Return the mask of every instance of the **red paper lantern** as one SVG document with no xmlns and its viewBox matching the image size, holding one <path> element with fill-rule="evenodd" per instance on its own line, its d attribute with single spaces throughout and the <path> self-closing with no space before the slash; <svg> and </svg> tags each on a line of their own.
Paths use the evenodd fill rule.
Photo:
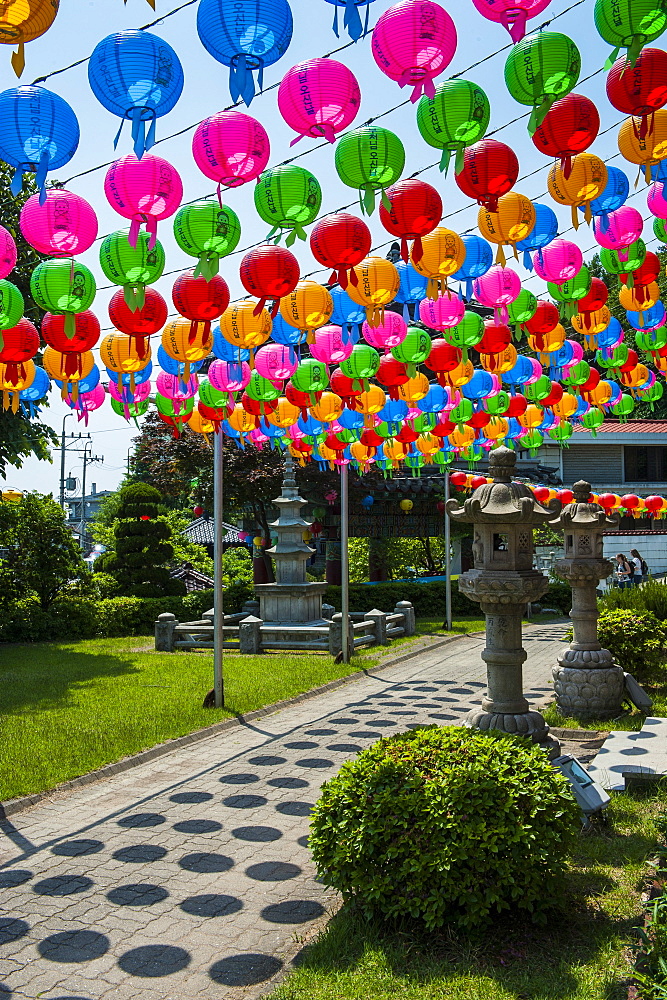
<svg viewBox="0 0 667 1000">
<path fill-rule="evenodd" d="M 342 399 L 345 407 L 352 409 L 356 409 L 358 405 L 358 397 L 363 391 L 361 383 L 354 380 L 344 375 L 340 369 L 336 369 L 332 374 L 330 380 L 330 389 Z"/>
<path fill-rule="evenodd" d="M 662 509 L 662 497 L 658 496 L 650 496 L 644 499 L 644 504 L 645 508 L 651 513 L 656 513 Z"/>
<path fill-rule="evenodd" d="M 202 517 L 204 513 L 204 509 L 202 506 L 198 505 L 194 507 L 193 512 L 193 516 L 196 518 Z"/>
<path fill-rule="evenodd" d="M 32 358 L 39 351 L 40 341 L 39 335 L 35 327 L 29 320 L 21 318 L 16 326 L 2 331 L 2 346 L 0 350 L 0 362 L 6 365 L 5 374 L 5 381 L 11 385 L 15 385 L 25 377 L 24 363 Z"/>
<path fill-rule="evenodd" d="M 486 320 L 484 323 L 485 331 L 483 336 L 475 348 L 480 354 L 500 354 L 509 346 L 512 340 L 512 334 L 510 328 L 503 324 L 496 325 L 493 320 Z"/>
<path fill-rule="evenodd" d="M 536 312 L 531 319 L 527 320 L 523 325 L 529 334 L 537 337 L 546 335 L 555 329 L 559 322 L 559 315 L 558 308 L 551 302 L 544 300 L 538 300 Z"/>
<path fill-rule="evenodd" d="M 398 386 L 403 385 L 409 381 L 409 377 L 406 365 L 396 360 L 390 355 L 385 355 L 381 357 L 380 364 L 375 376 L 377 382 L 384 386 L 388 389 L 388 394 L 392 399 L 399 398 L 396 390 Z"/>
<path fill-rule="evenodd" d="M 398 434 L 395 435 L 395 439 L 405 444 L 409 444 L 417 440 L 420 435 L 406 424 L 404 424 Z"/>
<path fill-rule="evenodd" d="M 632 372 L 639 362 L 639 357 L 635 349 L 629 348 L 628 352 L 628 356 L 625 363 L 619 366 L 618 370 L 621 372 Z"/>
<path fill-rule="evenodd" d="M 551 381 L 552 387 L 551 391 L 547 397 L 543 398 L 540 402 L 541 408 L 551 407 L 560 402 L 563 397 L 565 391 L 562 385 L 558 382 Z"/>
<path fill-rule="evenodd" d="M 455 424 L 451 421 L 447 419 L 441 419 L 435 426 L 430 433 L 438 437 L 443 438 L 447 437 L 457 429 Z"/>
<path fill-rule="evenodd" d="M 549 500 L 550 492 L 550 488 L 541 486 L 536 486 L 533 490 L 534 495 L 537 501 L 541 503 L 547 502 Z"/>
<path fill-rule="evenodd" d="M 455 346 L 451 345 L 441 338 L 436 338 L 432 343 L 430 354 L 424 363 L 428 368 L 436 373 L 438 380 L 440 384 L 445 384 L 444 374 L 457 368 L 462 363 L 462 350 Z"/>
<path fill-rule="evenodd" d="M 333 269 L 329 284 L 338 283 L 344 290 L 350 281 L 355 286 L 359 283 L 354 268 L 369 255 L 372 243 L 370 230 L 364 221 L 348 213 L 340 212 L 325 216 L 314 227 L 310 236 L 310 248 L 315 259 L 325 267 Z"/>
<path fill-rule="evenodd" d="M 483 476 L 476 476 L 472 478 L 470 485 L 472 489 L 476 489 L 484 485 L 486 485 L 487 481 L 487 477 Z"/>
<path fill-rule="evenodd" d="M 197 409 L 201 416 L 208 422 L 213 424 L 215 433 L 219 432 L 221 422 L 231 415 L 234 407 L 232 402 L 228 407 L 223 406 L 219 407 L 210 407 L 199 401 L 197 405 Z"/>
<path fill-rule="evenodd" d="M 98 342 L 101 332 L 100 324 L 93 312 L 88 310 L 74 315 L 75 327 L 74 337 L 68 338 L 65 332 L 65 315 L 55 315 L 48 312 L 42 317 L 41 331 L 42 337 L 46 344 L 65 355 L 65 364 L 64 371 L 67 376 L 77 376 L 81 374 L 82 354 L 92 349 Z M 123 300 L 123 289 L 118 293 Z"/>
<path fill-rule="evenodd" d="M 148 286 L 145 290 L 145 300 L 142 308 L 132 311 L 126 304 L 122 288 L 114 294 L 109 303 L 108 309 L 110 320 L 117 330 L 133 338 L 136 343 L 139 357 L 143 358 L 146 354 L 146 338 L 161 331 L 168 319 L 168 309 L 167 304 L 161 294 Z"/>
<path fill-rule="evenodd" d="M 348 446 L 346 442 L 341 441 L 337 436 L 333 434 L 329 434 L 326 438 L 325 445 L 335 451 L 341 452 L 345 450 Z"/>
<path fill-rule="evenodd" d="M 302 418 L 306 419 L 308 415 L 308 410 L 311 404 L 311 394 L 318 402 L 321 398 L 324 391 L 317 391 L 312 394 L 298 390 L 289 382 L 285 385 L 285 395 L 289 402 L 298 407 L 301 411 Z"/>
<path fill-rule="evenodd" d="M 283 247 L 266 244 L 250 250 L 243 258 L 240 267 L 241 282 L 248 293 L 259 298 L 252 315 L 259 316 L 266 305 L 267 299 L 274 299 L 270 316 L 275 317 L 278 311 L 280 298 L 289 294 L 295 289 L 300 277 L 300 267 L 297 259 L 290 251 Z"/>
<path fill-rule="evenodd" d="M 528 405 L 528 400 L 522 394 L 516 394 L 510 397 L 510 402 L 505 412 L 504 416 L 515 418 L 521 416 L 526 412 Z"/>
<path fill-rule="evenodd" d="M 628 494 L 620 497 L 621 506 L 627 510 L 631 511 L 638 507 L 640 503 L 640 498 L 636 495 L 632 494 Z"/>
<path fill-rule="evenodd" d="M 443 209 L 442 200 L 436 189 L 426 182 L 413 178 L 399 181 L 384 192 L 390 203 L 389 210 L 381 203 L 379 215 L 381 223 L 389 233 L 401 239 L 401 257 L 407 264 L 410 254 L 407 240 L 413 240 L 412 254 L 414 261 L 419 262 L 423 255 L 421 238 L 434 230 L 441 221 Z"/>
<path fill-rule="evenodd" d="M 450 482 L 453 486 L 457 487 L 461 487 L 465 486 L 467 481 L 467 477 L 466 473 L 460 472 L 454 472 L 450 474 Z"/>
<path fill-rule="evenodd" d="M 608 297 L 608 290 L 606 284 L 600 278 L 592 277 L 590 289 L 586 296 L 578 300 L 578 308 L 579 314 L 594 312 L 599 310 L 606 305 Z"/>
<path fill-rule="evenodd" d="M 574 497 L 574 495 L 572 491 L 568 489 L 563 489 L 558 491 L 557 492 L 557 497 L 563 505 L 571 503 Z"/>
<path fill-rule="evenodd" d="M 667 103 L 667 52 L 656 48 L 644 48 L 632 66 L 625 55 L 615 62 L 608 74 L 606 82 L 607 96 L 613 107 L 625 114 L 642 119 L 635 129 L 638 138 L 643 139 L 651 129 L 650 116 Z"/>
<path fill-rule="evenodd" d="M 614 494 L 609 493 L 605 493 L 598 496 L 598 502 L 605 510 L 609 511 L 613 509 L 615 505 L 616 497 Z"/>
<path fill-rule="evenodd" d="M 310 529 L 313 536 L 316 538 L 322 533 L 323 527 L 322 523 L 318 521 L 313 521 Z"/>
<path fill-rule="evenodd" d="M 626 284 L 631 275 L 633 281 L 635 296 L 639 301 L 643 301 L 643 294 L 642 289 L 651 284 L 659 278 L 661 268 L 660 261 L 656 254 L 650 251 L 647 251 L 644 261 L 637 269 L 630 274 L 624 273 L 619 275 L 620 281 Z"/>
<path fill-rule="evenodd" d="M 590 374 L 588 380 L 584 383 L 575 387 L 575 390 L 579 392 L 579 394 L 590 393 L 598 386 L 601 380 L 600 372 L 597 369 L 591 368 Z"/>
<path fill-rule="evenodd" d="M 560 159 L 565 179 L 569 178 L 571 171 L 571 157 L 584 151 L 593 143 L 599 132 L 600 120 L 596 106 L 591 100 L 580 94 L 571 93 L 554 102 L 541 124 L 532 137 L 534 144 L 539 151 L 548 156 Z"/>
<path fill-rule="evenodd" d="M 278 399 L 272 400 L 256 400 L 244 392 L 241 397 L 241 404 L 244 410 L 249 413 L 256 416 L 265 416 L 267 412 L 273 412 L 277 409 L 278 403 Z"/>
<path fill-rule="evenodd" d="M 477 430 L 480 430 L 487 426 L 491 419 L 491 415 L 482 409 L 472 414 L 474 415 L 467 421 L 468 425 Z"/>
<path fill-rule="evenodd" d="M 198 332 L 198 324 L 204 323 L 202 338 L 207 339 L 209 335 L 211 322 L 221 316 L 229 306 L 230 294 L 226 281 L 219 275 L 214 275 L 208 282 L 203 276 L 195 277 L 192 268 L 180 275 L 174 283 L 172 297 L 175 307 L 182 316 L 191 321 L 189 343 L 193 342 Z"/>
<path fill-rule="evenodd" d="M 360 437 L 360 442 L 366 447 L 378 447 L 383 444 L 385 439 L 378 434 L 373 428 L 365 428 Z"/>
<path fill-rule="evenodd" d="M 517 156 L 509 146 L 493 139 L 484 139 L 465 148 L 463 168 L 455 177 L 456 183 L 462 192 L 492 212 L 498 211 L 498 198 L 510 191 L 516 182 L 519 172 L 519 164 Z"/>
</svg>

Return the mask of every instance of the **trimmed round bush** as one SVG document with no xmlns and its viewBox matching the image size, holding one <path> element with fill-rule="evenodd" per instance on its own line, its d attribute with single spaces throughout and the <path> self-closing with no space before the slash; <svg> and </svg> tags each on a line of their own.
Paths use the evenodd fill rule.
<svg viewBox="0 0 667 1000">
<path fill-rule="evenodd" d="M 609 650 L 622 668 L 640 680 L 665 663 L 666 658 L 665 649 L 667 642 L 667 627 L 649 611 L 618 609 L 601 611 L 598 623 L 598 639 L 602 647 Z"/>
<path fill-rule="evenodd" d="M 422 920 L 428 930 L 450 923 L 466 929 L 488 920 L 500 910 L 516 907 L 534 913 L 541 909 L 555 889 L 580 822 L 578 808 L 565 778 L 549 764 L 545 751 L 527 740 L 497 732 L 485 732 L 457 727 L 424 727 L 379 741 L 342 766 L 336 776 L 324 784 L 313 814 L 309 842 L 320 879 L 353 901 L 368 915 L 380 913 L 387 918 L 410 917 Z"/>
</svg>

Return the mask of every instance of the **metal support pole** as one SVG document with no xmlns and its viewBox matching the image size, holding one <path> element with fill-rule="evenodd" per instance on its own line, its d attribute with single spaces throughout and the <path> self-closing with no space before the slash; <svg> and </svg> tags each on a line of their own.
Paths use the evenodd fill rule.
<svg viewBox="0 0 667 1000">
<path fill-rule="evenodd" d="M 350 660 L 351 651 L 349 647 L 349 557 L 348 545 L 349 513 L 348 467 L 345 463 L 340 466 L 341 504 L 341 520 L 340 524 L 341 544 L 341 601 L 342 623 L 342 660 L 347 664 Z"/>
<path fill-rule="evenodd" d="M 88 448 L 87 442 L 84 446 L 83 455 L 82 491 L 81 506 L 80 529 L 80 547 L 85 550 L 86 515 L 86 477 L 87 463 L 89 459 Z"/>
<path fill-rule="evenodd" d="M 224 622 L 223 599 L 223 569 L 222 565 L 223 545 L 223 430 L 218 430 L 214 437 L 214 473 L 213 477 L 214 497 L 214 672 L 215 708 L 224 708 L 223 649 L 223 628 Z"/>
<path fill-rule="evenodd" d="M 453 629 L 452 609 L 451 552 L 451 525 L 449 515 L 445 512 L 445 523 L 444 527 L 446 558 L 446 627 L 449 632 Z M 444 491 L 445 503 L 450 499 L 450 488 L 449 471 L 446 469 L 444 479 Z"/>
<path fill-rule="evenodd" d="M 70 411 L 64 415 L 62 423 L 61 444 L 60 483 L 60 504 L 63 509 L 65 509 L 65 427 L 65 420 L 73 415 Z"/>
</svg>

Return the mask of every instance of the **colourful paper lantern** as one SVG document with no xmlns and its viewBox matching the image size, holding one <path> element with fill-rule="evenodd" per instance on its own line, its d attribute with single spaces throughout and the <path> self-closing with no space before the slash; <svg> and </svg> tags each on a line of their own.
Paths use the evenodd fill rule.
<svg viewBox="0 0 667 1000">
<path fill-rule="evenodd" d="M 652 168 L 661 164 L 667 155 L 667 109 L 659 109 L 652 115 L 652 129 L 641 139 L 633 118 L 626 120 L 619 129 L 618 146 L 622 156 L 627 160 L 640 166 L 643 170 L 647 182 L 652 181 Z"/>
<path fill-rule="evenodd" d="M 513 247 L 515 256 L 518 260 L 516 245 L 527 236 L 534 227 L 536 218 L 535 209 L 531 200 L 517 192 L 511 191 L 498 199 L 497 211 L 493 212 L 481 207 L 478 214 L 478 226 L 483 237 L 498 246 L 496 262 L 504 266 L 505 258 L 503 247 L 506 243 Z"/>
<path fill-rule="evenodd" d="M 586 150 L 596 139 L 600 126 L 599 114 L 595 105 L 589 98 L 579 94 L 570 93 L 553 103 L 539 126 L 532 135 L 532 140 L 536 148 L 547 156 L 560 159 L 564 175 L 569 178 L 572 157 Z"/>
<path fill-rule="evenodd" d="M 401 239 L 401 258 L 407 263 L 411 250 L 416 260 L 423 254 L 422 238 L 434 230 L 441 220 L 443 211 L 442 200 L 434 187 L 415 178 L 408 178 L 395 184 L 386 191 L 387 206 L 383 203 L 380 208 L 380 220 L 385 229 L 391 234 Z M 409 239 L 414 241 L 412 248 L 407 247 Z"/>
<path fill-rule="evenodd" d="M 423 93 L 431 98 L 435 97 L 434 78 L 444 71 L 451 61 L 456 51 L 457 37 L 455 24 L 449 14 L 437 3 L 432 0 L 401 0 L 380 15 L 372 35 L 371 50 L 376 63 L 383 73 L 402 87 L 412 86 L 411 102 L 416 102 Z"/>
<path fill-rule="evenodd" d="M 455 165 L 457 173 L 463 168 L 463 150 L 482 139 L 488 128 L 490 117 L 490 104 L 486 93 L 478 86 L 470 81 L 456 79 L 446 81 L 438 86 L 433 97 L 422 97 L 417 108 L 417 124 L 422 138 L 433 147 L 443 151 L 439 170 L 447 172 L 452 153 L 456 156 Z"/>
<path fill-rule="evenodd" d="M 322 193 L 320 185 L 316 177 L 306 169 L 295 165 L 281 165 L 263 172 L 254 190 L 254 203 L 259 216 L 272 227 L 267 239 L 276 236 L 276 242 L 286 233 L 286 246 L 291 246 L 297 237 L 305 241 L 306 235 L 304 227 L 314 221 L 321 207 Z"/>
<path fill-rule="evenodd" d="M 46 199 L 40 199 L 40 195 L 33 195 L 25 202 L 20 215 L 20 228 L 25 240 L 41 254 L 56 257 L 73 256 L 84 252 L 92 246 L 97 236 L 98 226 L 97 217 L 93 208 L 85 199 L 64 189 L 51 189 L 46 192 Z"/>
<path fill-rule="evenodd" d="M 204 323 L 203 337 L 207 340 L 211 322 L 221 316 L 229 305 L 230 295 L 227 283 L 219 274 L 207 281 L 203 276 L 195 276 L 193 269 L 182 273 L 175 281 L 172 292 L 172 300 L 177 311 L 185 318 L 190 320 L 192 325 L 191 330 L 194 335 L 197 331 L 197 324 Z"/>
<path fill-rule="evenodd" d="M 514 43 L 520 42 L 525 34 L 527 20 L 539 15 L 548 5 L 551 0 L 473 0 L 474 5 L 481 14 L 489 20 L 502 24 L 509 33 Z"/>
<path fill-rule="evenodd" d="M 21 86 L 0 92 L 0 159 L 16 170 L 10 186 L 12 194 L 16 196 L 22 191 L 23 173 L 34 172 L 42 204 L 46 198 L 45 184 L 48 171 L 64 166 L 73 156 L 79 144 L 79 125 L 74 111 L 60 96 L 43 87 L 33 86 Z"/>
<path fill-rule="evenodd" d="M 180 208 L 174 219 L 173 228 L 175 240 L 180 248 L 186 253 L 199 259 L 194 276 L 200 275 L 209 280 L 218 273 L 220 259 L 226 257 L 236 249 L 241 237 L 241 226 L 239 218 L 232 209 L 211 200 L 193 202 Z"/>
<path fill-rule="evenodd" d="M 248 252 L 241 261 L 240 270 L 241 281 L 246 291 L 260 300 L 255 308 L 258 313 L 263 309 L 269 299 L 274 300 L 271 313 L 272 317 L 277 314 L 281 297 L 289 295 L 296 287 L 299 280 L 300 269 L 298 261 L 290 251 L 279 246 L 263 245 Z"/>
<path fill-rule="evenodd" d="M 517 250 L 523 253 L 523 265 L 527 270 L 532 271 L 534 266 L 531 253 L 542 249 L 552 243 L 558 232 L 558 220 L 551 207 L 535 201 L 534 205 L 535 213 L 535 224 L 527 236 L 516 244 Z"/>
<path fill-rule="evenodd" d="M 338 25 L 338 7 L 344 7 L 343 24 L 352 40 L 356 41 L 367 33 L 368 29 L 369 9 L 369 4 L 374 0 L 328 0 L 326 1 L 334 5 L 334 15 L 333 30 L 337 37 L 339 37 Z M 365 25 L 362 29 L 362 25 L 359 8 L 365 6 Z"/>
<path fill-rule="evenodd" d="M 81 375 L 82 369 L 82 356 L 93 349 L 96 345 L 100 336 L 100 323 L 96 316 L 91 311 L 87 310 L 77 314 L 74 318 L 74 333 L 69 337 L 65 330 L 65 319 L 63 315 L 56 315 L 47 312 L 42 318 L 41 329 L 41 335 L 46 344 L 54 350 L 65 355 L 64 371 L 67 379 Z"/>
<path fill-rule="evenodd" d="M 549 173 L 547 184 L 550 196 L 559 204 L 571 206 L 572 223 L 576 230 L 579 224 L 578 206 L 584 206 L 586 220 L 590 223 L 592 216 L 590 203 L 603 192 L 607 181 L 607 170 L 603 161 L 595 155 L 584 152 L 572 157 L 569 175 L 565 177 L 565 170 L 558 165 L 554 165 Z"/>
<path fill-rule="evenodd" d="M 132 153 L 113 162 L 106 175 L 104 187 L 107 199 L 112 208 L 121 216 L 131 221 L 129 240 L 131 247 L 137 244 L 140 228 L 144 223 L 150 236 L 148 248 L 152 249 L 156 243 L 158 221 L 173 215 L 179 207 L 183 193 L 181 178 L 175 168 L 164 159 L 146 153 L 140 160 Z"/>
<path fill-rule="evenodd" d="M 21 77 L 25 64 L 25 44 L 43 35 L 51 26 L 58 12 L 60 0 L 27 0 L 27 2 L 11 2 L 4 4 L 0 14 L 0 40 L 1 44 L 18 45 L 17 51 L 11 57 L 12 66 L 17 77 Z"/>
<path fill-rule="evenodd" d="M 200 0 L 197 13 L 197 29 L 201 42 L 212 57 L 230 69 L 229 86 L 232 101 L 237 102 L 240 98 L 249 106 L 255 94 L 254 71 L 258 74 L 258 89 L 262 91 L 264 68 L 278 61 L 286 51 L 292 38 L 293 24 L 291 9 L 287 0 Z"/>
<path fill-rule="evenodd" d="M 131 29 L 109 35 L 98 43 L 88 60 L 88 77 L 91 89 L 102 106 L 121 119 L 121 127 L 115 141 L 116 146 L 125 120 L 131 120 L 134 152 L 139 159 L 154 144 L 156 119 L 165 115 L 175 106 L 182 92 L 184 79 L 180 61 L 174 49 L 163 39 L 145 30 Z"/>
<path fill-rule="evenodd" d="M 456 233 L 443 227 L 438 227 L 422 239 L 421 254 L 416 260 L 414 244 L 411 253 L 411 262 L 417 272 L 428 279 L 427 294 L 430 298 L 436 298 L 440 290 L 447 290 L 447 279 L 461 268 L 465 260 L 466 251 L 464 243 Z"/>
<path fill-rule="evenodd" d="M 491 211 L 497 211 L 498 198 L 511 190 L 516 182 L 519 172 L 519 162 L 513 150 L 505 144 L 493 139 L 484 139 L 464 150 L 462 169 L 455 174 L 456 184 L 463 193 Z"/>
<path fill-rule="evenodd" d="M 376 191 L 382 192 L 383 205 L 388 205 L 384 190 L 399 179 L 405 164 L 405 151 L 401 141 L 392 131 L 372 125 L 354 129 L 342 137 L 336 148 L 335 159 L 336 170 L 341 181 L 348 186 L 357 189 L 359 193 L 361 212 L 369 215 L 373 213 L 375 206 Z"/>
<path fill-rule="evenodd" d="M 623 113 L 641 119 L 638 127 L 639 139 L 644 138 L 650 130 L 651 124 L 650 116 L 667 103 L 667 53 L 662 50 L 653 48 L 644 48 L 638 56 L 631 71 L 627 68 L 627 57 L 622 57 L 615 62 L 607 76 L 606 85 L 607 96 L 612 106 Z"/>
<path fill-rule="evenodd" d="M 626 48 L 631 65 L 634 66 L 643 46 L 657 39 L 667 27 L 667 7 L 663 0 L 596 0 L 594 11 L 595 26 L 600 36 L 615 48 L 605 64 L 605 69 L 609 69 L 618 55 L 621 48 Z"/>
<path fill-rule="evenodd" d="M 198 126 L 193 136 L 192 145 L 193 156 L 198 167 L 205 176 L 217 182 L 219 188 L 235 188 L 256 179 L 266 167 L 270 156 L 270 143 L 268 134 L 260 122 L 248 115 L 235 111 L 227 111 L 218 113 L 203 120 Z"/>
<path fill-rule="evenodd" d="M 93 302 L 96 291 L 95 279 L 89 269 L 81 263 L 68 260 L 49 259 L 38 264 L 31 277 L 30 286 L 32 297 L 40 308 L 58 314 L 65 314 L 65 330 L 68 335 L 75 331 L 74 314 L 87 310 Z"/>
<path fill-rule="evenodd" d="M 355 283 L 358 279 L 354 269 L 368 254 L 371 248 L 372 240 L 370 230 L 363 220 L 344 212 L 340 212 L 325 216 L 314 227 L 310 236 L 310 249 L 316 260 L 325 267 L 332 268 L 331 283 L 338 282 L 343 289 L 347 288 L 348 281 Z"/>
<path fill-rule="evenodd" d="M 103 273 L 112 282 L 123 286 L 125 300 L 130 309 L 141 309 L 144 303 L 146 285 L 158 280 L 163 275 L 165 264 L 165 254 L 160 242 L 156 241 L 154 246 L 149 248 L 150 238 L 147 232 L 139 232 L 135 246 L 130 244 L 127 231 L 117 231 L 106 236 L 100 245 L 99 260 Z"/>
<path fill-rule="evenodd" d="M 532 108 L 528 129 L 530 135 L 539 127 L 555 101 L 572 91 L 578 81 L 581 68 L 580 52 L 571 38 L 557 32 L 543 31 L 525 38 L 510 51 L 505 66 L 505 82 L 512 97 L 518 102 Z"/>
<path fill-rule="evenodd" d="M 0 279 L 7 277 L 11 272 L 16 264 L 17 260 L 17 249 L 15 240 L 9 231 L 0 225 Z"/>
<path fill-rule="evenodd" d="M 353 301 L 365 307 L 367 322 L 372 328 L 383 323 L 385 306 L 395 299 L 400 283 L 398 272 L 392 263 L 381 257 L 370 256 L 360 263 L 357 269 L 358 279 L 357 285 L 348 285 L 348 294 Z"/>
<path fill-rule="evenodd" d="M 278 107 L 286 123 L 298 133 L 297 138 L 291 141 L 291 146 L 305 137 L 318 138 L 324 137 L 329 142 L 335 142 L 336 134 L 351 124 L 358 112 L 361 101 L 361 93 L 355 76 L 345 65 L 330 58 L 316 58 L 294 65 L 283 77 L 278 92 Z"/>
</svg>

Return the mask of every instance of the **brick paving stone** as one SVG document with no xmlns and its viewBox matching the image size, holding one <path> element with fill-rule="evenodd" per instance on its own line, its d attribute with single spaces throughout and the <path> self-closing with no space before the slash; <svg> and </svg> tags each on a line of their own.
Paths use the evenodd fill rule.
<svg viewBox="0 0 667 1000">
<path fill-rule="evenodd" d="M 484 688 L 483 637 L 474 636 L 432 649 L 427 645 L 399 665 L 361 675 L 347 684 L 231 730 L 219 733 L 94 784 L 59 793 L 0 823 L 0 981 L 0 1000 L 137 1000 L 206 1000 L 258 996 L 284 971 L 300 940 L 319 926 L 337 906 L 337 895 L 317 882 L 307 846 L 308 818 L 321 786 L 344 762 L 380 737 L 425 723 L 460 724 L 468 710 L 480 701 Z M 524 685 L 531 704 L 541 702 L 551 693 L 551 669 L 561 648 L 562 624 L 527 629 Z"/>
</svg>

